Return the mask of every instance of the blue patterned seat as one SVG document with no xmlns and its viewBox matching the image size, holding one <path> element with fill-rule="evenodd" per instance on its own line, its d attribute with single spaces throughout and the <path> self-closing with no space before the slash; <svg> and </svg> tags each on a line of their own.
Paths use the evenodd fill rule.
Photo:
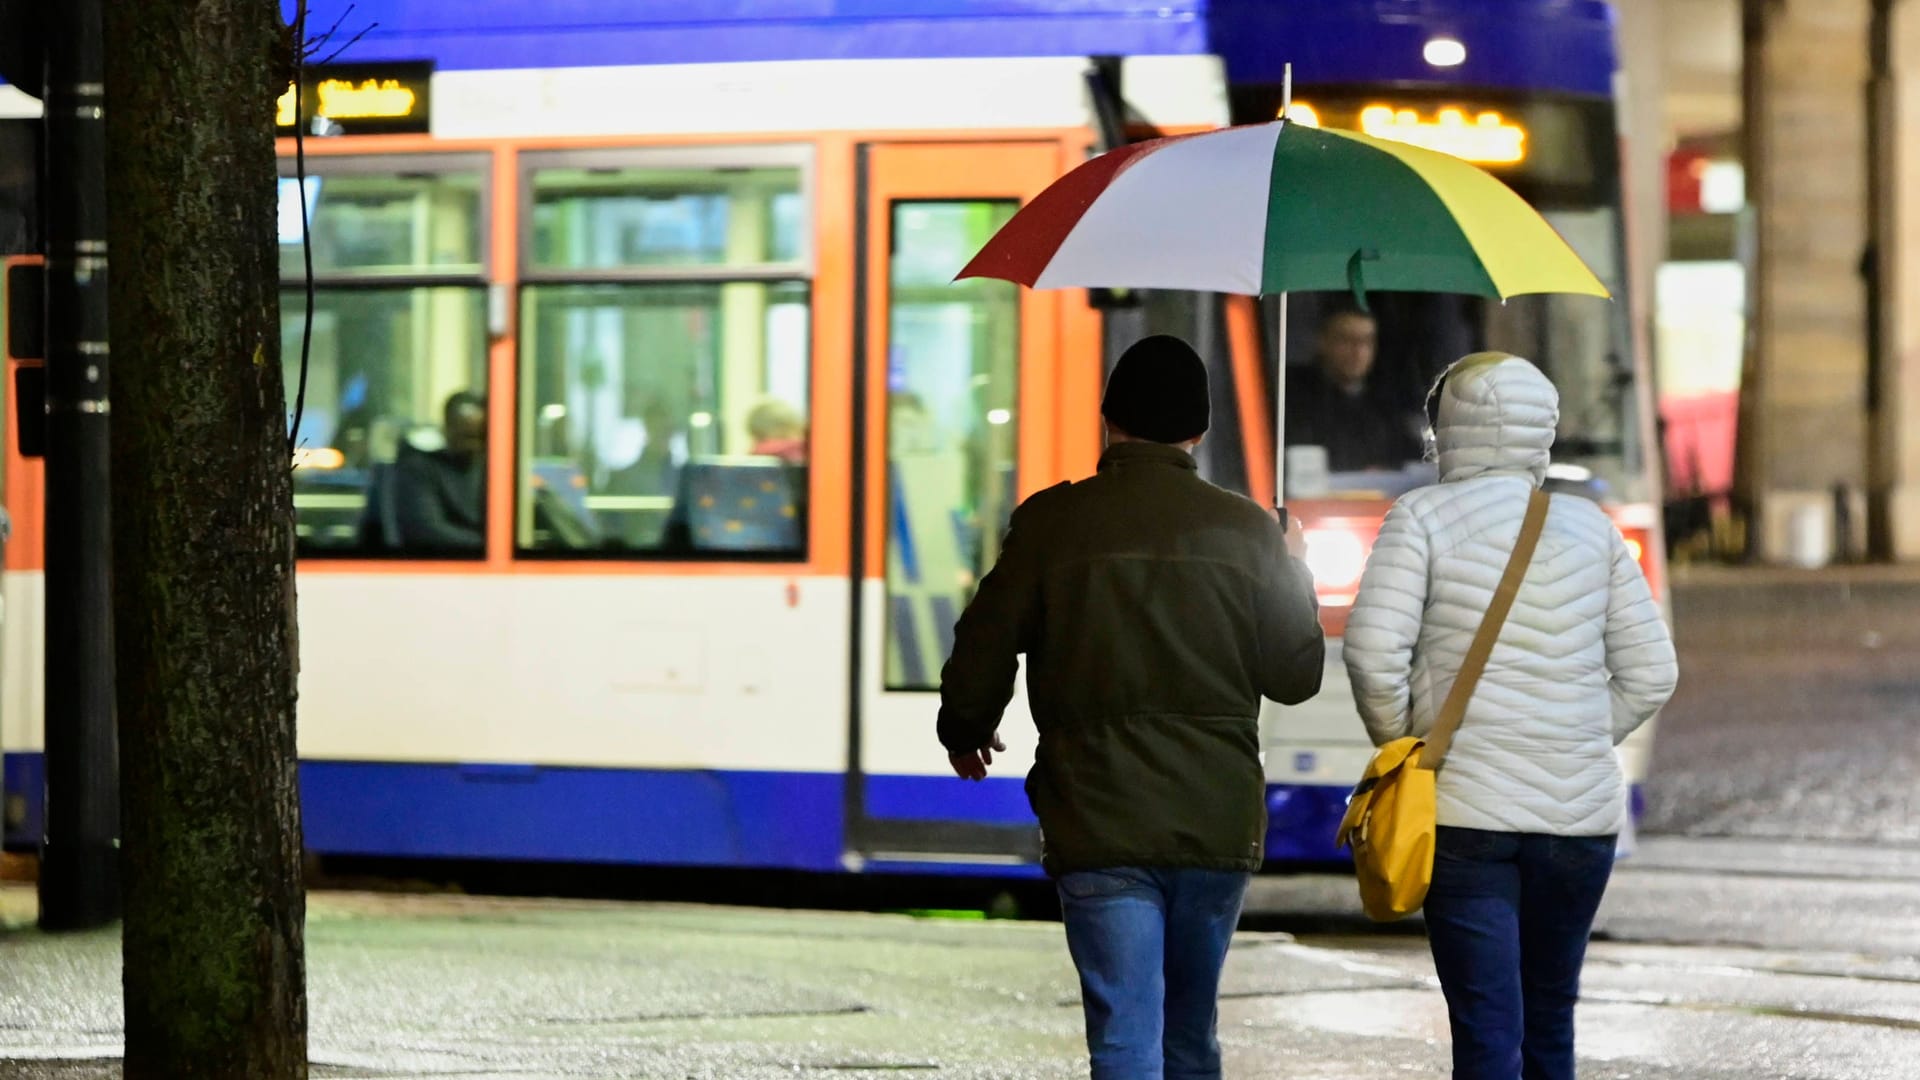
<svg viewBox="0 0 1920 1080">
<path fill-rule="evenodd" d="M 806 471 L 772 457 L 708 457 L 689 459 L 682 472 L 681 487 L 689 535 L 694 551 L 781 553 L 804 551 L 804 525 L 800 499 Z"/>
</svg>

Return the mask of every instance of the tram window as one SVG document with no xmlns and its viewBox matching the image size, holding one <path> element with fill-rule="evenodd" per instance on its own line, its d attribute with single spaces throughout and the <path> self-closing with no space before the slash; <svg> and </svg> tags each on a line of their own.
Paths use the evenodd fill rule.
<svg viewBox="0 0 1920 1080">
<path fill-rule="evenodd" d="M 1487 347 L 1531 358 L 1554 382 L 1560 394 L 1560 421 L 1554 453 L 1556 462 L 1577 466 L 1591 474 L 1594 493 L 1631 502 L 1655 499 L 1642 443 L 1621 259 L 1621 220 L 1615 206 L 1546 207 L 1542 213 L 1620 301 L 1585 296 L 1535 295 L 1517 297 L 1486 309 Z"/>
<path fill-rule="evenodd" d="M 475 172 L 417 174 L 344 172 L 311 174 L 307 180 L 308 210 L 315 277 L 479 274 L 482 266 L 481 179 Z M 298 180 L 282 177 L 280 197 L 281 272 L 284 280 L 299 281 L 305 273 L 301 242 Z"/>
<path fill-rule="evenodd" d="M 532 269 L 565 271 L 798 264 L 802 259 L 804 218 L 800 169 L 792 167 L 764 168 L 551 168 L 533 173 Z"/>
<path fill-rule="evenodd" d="M 1347 293 L 1293 294 L 1288 325 L 1288 486 L 1291 497 L 1387 497 L 1435 477 L 1434 466 L 1407 457 L 1406 426 L 1424 427 L 1422 404 L 1431 381 L 1447 364 L 1468 352 L 1491 349 L 1527 357 L 1552 378 L 1562 397 L 1554 460 L 1577 467 L 1591 495 L 1636 502 L 1653 498 L 1641 439 L 1624 274 L 1618 143 L 1613 104 L 1606 99 L 1379 86 L 1306 88 L 1291 99 L 1296 108 L 1309 107 L 1315 123 L 1450 150 L 1484 166 L 1542 213 L 1610 289 L 1617 301 L 1580 296 L 1516 296 L 1503 303 L 1476 297 L 1405 293 L 1368 293 L 1375 339 L 1372 369 L 1365 380 L 1345 380 L 1355 394 L 1330 392 L 1325 367 L 1344 339 L 1357 338 L 1362 321 L 1333 313 L 1353 305 Z M 1262 121 L 1274 116 L 1281 87 L 1245 86 L 1233 91 L 1235 122 Z"/>
<path fill-rule="evenodd" d="M 1347 293 L 1299 293 L 1290 297 L 1286 414 L 1287 480 L 1290 497 L 1389 498 L 1438 478 L 1437 465 L 1425 459 L 1424 398 L 1434 379 L 1453 361 L 1470 352 L 1492 349 L 1527 357 L 1554 381 L 1562 397 L 1554 460 L 1583 468 L 1595 496 L 1633 500 L 1646 498 L 1625 325 L 1618 309 L 1604 299 L 1574 296 L 1519 296 L 1502 303 L 1464 295 L 1369 292 L 1370 314 L 1357 313 Z M 1589 259 L 1603 280 L 1611 280 L 1609 259 Z M 1577 230 L 1556 219 L 1555 224 L 1572 241 Z"/>
<path fill-rule="evenodd" d="M 532 285 L 523 290 L 521 449 L 518 545 L 525 552 L 641 557 L 804 557 L 807 486 L 810 318 L 808 285 L 797 281 L 727 281 Z"/>
<path fill-rule="evenodd" d="M 950 651 L 952 628 L 979 580 L 993 565 L 1016 499 L 1019 332 L 1019 292 L 1009 283 L 979 279 L 952 283 L 952 275 L 1013 213 L 1017 204 L 1001 201 L 901 201 L 893 205 L 889 284 L 886 560 L 887 614 L 885 677 L 890 690 L 937 689 L 941 662 Z"/>
<path fill-rule="evenodd" d="M 295 506 L 301 556 L 478 558 L 484 547 L 486 336 L 484 293 L 477 287 L 448 286 L 408 288 L 322 288 L 316 292 L 305 406 L 295 438 Z M 302 290 L 288 289 L 282 301 L 282 360 L 289 411 L 298 393 L 304 305 Z"/>
<path fill-rule="evenodd" d="M 1212 419 L 1207 437 L 1194 454 L 1202 477 L 1217 486 L 1248 496 L 1250 492 L 1244 441 L 1238 407 L 1240 388 L 1231 361 L 1222 296 L 1214 293 L 1158 289 L 1133 291 L 1128 304 L 1107 309 L 1103 348 L 1102 384 L 1126 349 L 1143 338 L 1166 333 L 1189 342 L 1209 366 Z"/>
<path fill-rule="evenodd" d="M 1362 311 L 1338 294 L 1307 294 L 1294 298 L 1289 327 L 1306 331 L 1289 340 L 1289 363 L 1285 376 L 1285 423 L 1289 487 L 1296 495 L 1315 496 L 1317 479 L 1341 494 L 1376 488 L 1389 495 L 1426 478 L 1420 476 L 1423 450 L 1419 387 L 1433 365 L 1424 348 L 1441 334 L 1441 311 L 1431 312 L 1422 325 L 1428 334 L 1403 343 L 1399 337 L 1400 319 L 1389 317 L 1390 303 L 1373 303 L 1370 311 Z"/>
</svg>

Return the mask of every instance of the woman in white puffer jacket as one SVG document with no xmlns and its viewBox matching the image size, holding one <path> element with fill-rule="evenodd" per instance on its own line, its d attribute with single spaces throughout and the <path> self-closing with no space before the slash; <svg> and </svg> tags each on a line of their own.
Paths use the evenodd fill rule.
<svg viewBox="0 0 1920 1080">
<path fill-rule="evenodd" d="M 1603 510 L 1588 499 L 1555 495 L 1536 552 L 1437 779 L 1439 831 L 1433 881 L 1425 907 L 1430 942 L 1451 1015 L 1455 1078 L 1574 1080 L 1573 1013 L 1585 947 L 1629 811 L 1615 746 L 1663 707 L 1676 686 L 1677 666 L 1668 628 L 1624 539 Z M 1448 368 L 1427 400 L 1442 483 L 1407 494 L 1392 507 L 1372 552 L 1346 630 L 1343 654 L 1362 719 L 1375 744 L 1428 731 L 1451 687 L 1516 542 L 1531 491 L 1544 482 L 1558 419 L 1558 394 L 1530 362 L 1503 353 L 1479 353 Z"/>
</svg>

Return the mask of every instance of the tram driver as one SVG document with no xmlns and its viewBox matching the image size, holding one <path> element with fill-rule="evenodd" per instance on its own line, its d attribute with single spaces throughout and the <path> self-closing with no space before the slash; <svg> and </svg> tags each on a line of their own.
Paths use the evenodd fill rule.
<svg viewBox="0 0 1920 1080">
<path fill-rule="evenodd" d="M 1378 327 L 1374 316 L 1355 307 L 1344 306 L 1328 311 L 1320 321 L 1312 364 L 1289 369 L 1286 402 L 1286 443 L 1290 446 L 1320 446 L 1327 452 L 1327 467 L 1333 474 L 1399 469 L 1422 458 L 1422 447 L 1414 426 L 1396 409 L 1387 390 L 1376 377 Z"/>
</svg>

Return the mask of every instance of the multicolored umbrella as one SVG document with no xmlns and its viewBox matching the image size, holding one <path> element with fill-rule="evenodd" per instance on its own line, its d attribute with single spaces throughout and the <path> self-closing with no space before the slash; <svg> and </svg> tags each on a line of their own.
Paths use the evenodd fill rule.
<svg viewBox="0 0 1920 1080">
<path fill-rule="evenodd" d="M 1011 218 L 958 277 L 990 277 L 1035 287 L 1156 288 L 1253 294 L 1352 289 L 1363 305 L 1366 289 L 1469 293 L 1497 297 L 1546 292 L 1609 296 L 1605 287 L 1543 218 L 1498 179 L 1457 157 L 1357 133 L 1310 127 L 1285 120 L 1129 145 L 1092 159 L 1057 181 Z"/>
<path fill-rule="evenodd" d="M 1124 146 L 1092 159 L 1056 181 L 1008 221 L 956 278 L 993 277 L 1037 288 L 1167 289 L 1280 296 L 1275 340 L 1284 348 L 1287 292 L 1350 290 L 1364 311 L 1367 289 L 1465 293 L 1504 298 L 1528 293 L 1567 293 L 1609 297 L 1609 291 L 1542 217 L 1500 180 L 1459 158 L 1413 145 L 1291 122 L 1283 108 L 1281 120 Z M 1275 479 L 1280 486 L 1285 474 L 1285 379 L 1275 382 Z M 1287 67 L 1284 101 L 1291 99 L 1291 65 Z"/>
</svg>

